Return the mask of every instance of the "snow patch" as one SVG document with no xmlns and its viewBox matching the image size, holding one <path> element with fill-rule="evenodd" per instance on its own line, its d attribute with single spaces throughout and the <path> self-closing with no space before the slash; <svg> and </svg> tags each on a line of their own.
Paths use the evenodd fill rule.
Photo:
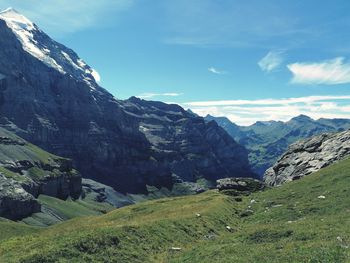
<svg viewBox="0 0 350 263">
<path fill-rule="evenodd" d="M 101 80 L 100 74 L 94 69 L 92 67 L 90 75 L 91 74 L 94 78 L 96 82 L 100 82 Z"/>
<path fill-rule="evenodd" d="M 76 69 L 82 71 L 84 71 L 84 69 L 77 65 L 66 52 L 62 51 L 61 52 L 62 54 L 69 63 Z"/>
<path fill-rule="evenodd" d="M 47 65 L 55 69 L 64 74 L 66 73 L 61 66 L 51 57 L 49 55 L 49 50 L 45 49 L 41 49 L 36 46 L 37 42 L 34 38 L 33 33 L 39 29 L 28 19 L 22 15 L 12 8 L 8 8 L 0 13 L 0 19 L 4 20 L 9 28 L 11 29 L 21 43 L 24 50 L 29 53 L 43 62 Z"/>
</svg>

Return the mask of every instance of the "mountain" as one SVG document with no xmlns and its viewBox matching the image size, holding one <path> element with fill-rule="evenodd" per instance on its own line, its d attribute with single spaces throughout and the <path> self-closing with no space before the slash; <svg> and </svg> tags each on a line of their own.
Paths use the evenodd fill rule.
<svg viewBox="0 0 350 263">
<path fill-rule="evenodd" d="M 204 118 L 208 121 L 212 121 L 214 120 L 230 134 L 234 139 L 248 150 L 249 154 L 249 160 L 252 167 L 253 171 L 262 176 L 266 170 L 274 164 L 277 160 L 287 149 L 289 145 L 301 139 L 328 132 L 336 132 L 346 130 L 350 128 L 350 120 L 346 119 L 324 119 L 314 120 L 308 116 L 302 115 L 296 117 L 286 122 L 277 121 L 257 122 L 255 124 L 248 126 L 239 126 L 233 123 L 228 119 L 224 117 L 214 117 L 209 115 Z"/>
<path fill-rule="evenodd" d="M 75 167 L 81 172 L 82 176 L 106 184 L 123 193 L 148 193 L 147 186 L 166 187 L 171 189 L 175 182 L 188 181 L 194 182 L 205 179 L 213 182 L 220 177 L 239 176 L 254 176 L 249 167 L 246 151 L 231 138 L 224 130 L 214 123 L 206 123 L 203 118 L 191 114 L 176 105 L 170 105 L 158 102 L 149 102 L 131 98 L 125 101 L 118 100 L 96 83 L 97 73 L 90 67 L 72 50 L 54 41 L 24 16 L 10 8 L 0 13 L 0 125 L 49 152 L 72 159 Z"/>
<path fill-rule="evenodd" d="M 41 205 L 37 199 L 38 195 L 45 195 L 62 199 L 66 199 L 69 197 L 78 198 L 82 190 L 80 174 L 72 168 L 72 163 L 70 160 L 53 155 L 46 152 L 4 129 L 0 127 L 0 217 L 3 217 L 15 220 L 23 218 L 36 212 L 40 212 Z"/>
<path fill-rule="evenodd" d="M 331 133 L 319 135 L 305 140 L 301 140 L 291 145 L 288 149 L 274 165 L 265 172 L 264 177 L 264 181 L 271 186 L 279 185 L 286 182 L 296 180 L 312 173 L 332 164 L 337 161 L 347 158 L 350 154 L 350 130 L 338 133 Z"/>
<path fill-rule="evenodd" d="M 115 210 L 102 216 L 77 218 L 48 228 L 35 228 L 0 220 L 0 261 L 9 263 L 18 262 L 140 262 L 233 262 L 242 263 L 251 262 L 274 263 L 297 262 L 330 262 L 345 263 L 350 261 L 350 232 L 349 209 L 350 160 L 345 160 L 304 178 L 260 192 L 253 193 L 249 196 L 229 196 L 216 191 L 210 191 L 197 195 L 149 201 Z"/>
</svg>

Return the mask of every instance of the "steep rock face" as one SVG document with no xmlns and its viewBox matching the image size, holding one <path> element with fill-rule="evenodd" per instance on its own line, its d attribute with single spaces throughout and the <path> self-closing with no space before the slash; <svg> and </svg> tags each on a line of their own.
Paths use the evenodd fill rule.
<svg viewBox="0 0 350 263">
<path fill-rule="evenodd" d="M 350 153 L 350 131 L 344 131 L 344 132 L 319 135 L 306 140 L 299 141 L 291 145 L 286 153 L 277 161 L 275 165 L 267 170 L 264 175 L 264 179 L 267 184 L 273 186 L 282 184 L 289 181 L 295 180 L 312 173 L 337 161 L 346 158 Z"/>
<path fill-rule="evenodd" d="M 316 120 L 304 115 L 297 116 L 286 122 L 276 121 L 256 122 L 255 124 L 248 126 L 239 126 L 233 123 L 228 119 L 224 117 L 215 117 L 208 115 L 205 120 L 209 121 L 214 120 L 230 134 L 234 139 L 248 150 L 250 163 L 253 171 L 262 176 L 267 169 L 272 166 L 287 149 L 289 145 L 300 139 L 308 138 L 317 135 L 328 132 L 339 132 L 350 128 L 350 119 L 322 119 Z"/>
<path fill-rule="evenodd" d="M 141 128 L 145 125 L 150 124 L 160 116 L 168 121 L 160 121 L 156 125 L 169 125 L 176 114 L 170 114 L 172 106 L 161 104 L 157 106 L 157 116 L 146 116 L 136 101 L 118 101 L 95 82 L 92 69 L 85 64 L 73 51 L 52 40 L 35 25 L 14 11 L 10 10 L 0 16 L 0 72 L 3 77 L 0 80 L 0 125 L 20 135 L 29 141 L 50 152 L 73 159 L 75 166 L 84 176 L 112 186 L 118 191 L 135 193 L 147 192 L 147 185 L 171 187 L 177 178 L 189 180 L 202 176 L 216 180 L 218 176 L 245 176 L 251 174 L 246 162 L 243 151 L 230 153 L 228 151 L 240 149 L 234 141 L 228 138 L 226 133 L 213 124 L 205 124 L 203 120 L 192 115 L 188 114 L 181 125 L 187 128 L 177 134 L 169 127 L 160 127 L 161 133 L 156 132 L 152 135 Z M 152 137 L 155 134 L 168 142 L 158 147 Z M 18 31 L 24 30 L 30 38 L 24 40 L 18 36 Z M 206 158 L 200 160 L 201 151 L 205 151 Z M 190 129 L 193 123 L 199 128 Z M 14 20 L 18 20 L 20 30 Z M 37 52 L 32 52 L 33 44 Z M 8 17 L 15 17 L 10 22 Z M 186 143 L 181 146 L 182 139 Z M 173 142 L 172 134 L 176 135 Z"/>
<path fill-rule="evenodd" d="M 140 124 L 139 129 L 145 136 L 151 145 L 152 153 L 152 158 L 156 160 L 175 177 L 183 181 L 193 182 L 200 178 L 204 178 L 215 182 L 217 179 L 229 176 L 238 176 L 254 177 L 249 167 L 246 150 L 235 142 L 227 133 L 214 122 L 206 123 L 203 118 L 193 116 L 178 105 L 169 105 L 159 102 L 146 101 L 134 97 L 124 102 L 124 110 L 133 114 L 138 118 Z"/>
</svg>

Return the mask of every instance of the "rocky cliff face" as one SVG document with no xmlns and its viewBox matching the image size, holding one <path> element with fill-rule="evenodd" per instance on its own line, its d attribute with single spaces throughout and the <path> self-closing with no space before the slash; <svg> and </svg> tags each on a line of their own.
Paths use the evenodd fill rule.
<svg viewBox="0 0 350 263">
<path fill-rule="evenodd" d="M 126 112 L 135 116 L 139 123 L 139 130 L 145 137 L 150 144 L 151 154 L 151 159 L 158 163 L 160 171 L 164 171 L 165 174 L 171 174 L 172 181 L 176 180 L 194 182 L 199 179 L 202 178 L 215 182 L 217 179 L 229 176 L 237 176 L 254 177 L 249 167 L 246 150 L 238 144 L 221 128 L 214 122 L 206 123 L 203 118 L 194 116 L 186 111 L 178 105 L 169 105 L 159 102 L 146 101 L 133 97 L 123 103 L 123 107 Z"/>
<path fill-rule="evenodd" d="M 4 129 L 0 128 L 0 217 L 5 217 L 11 219 L 19 219 L 29 215 L 40 210 L 40 206 L 36 199 L 40 194 L 43 194 L 58 198 L 65 199 L 70 196 L 77 199 L 81 192 L 81 176 L 72 167 L 72 163 L 70 160 L 61 158 L 48 153 L 33 145 Z"/>
<path fill-rule="evenodd" d="M 176 180 L 193 180 L 202 176 L 215 181 L 218 177 L 237 176 L 251 176 L 244 150 L 240 147 L 220 128 L 214 124 L 206 124 L 202 119 L 186 113 L 176 106 L 157 103 L 141 105 L 138 100 L 119 101 L 96 83 L 93 75 L 94 71 L 81 60 L 74 52 L 51 39 L 34 24 L 13 10 L 8 10 L 0 15 L 0 93 L 0 125 L 20 135 L 29 141 L 50 152 L 73 159 L 74 164 L 84 176 L 112 186 L 118 191 L 136 193 L 147 192 L 146 185 L 171 187 Z"/>
<path fill-rule="evenodd" d="M 292 144 L 284 155 L 278 160 L 274 166 L 268 169 L 264 175 L 264 179 L 267 184 L 273 186 L 279 185 L 289 181 L 295 180 L 312 173 L 337 161 L 348 157 L 350 153 L 350 130 L 338 133 L 332 133 L 319 135 L 306 140 L 302 140 Z"/>
</svg>

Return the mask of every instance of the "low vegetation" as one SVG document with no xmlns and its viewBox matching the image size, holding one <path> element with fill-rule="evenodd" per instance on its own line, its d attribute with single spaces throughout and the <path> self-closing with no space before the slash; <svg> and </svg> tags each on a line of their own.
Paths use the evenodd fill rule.
<svg viewBox="0 0 350 263">
<path fill-rule="evenodd" d="M 0 222 L 0 262 L 46 262 L 220 262 L 316 262 L 350 262 L 350 160 L 345 160 L 300 180 L 248 196 L 232 196 L 210 191 L 198 195 L 163 199 L 145 202 L 116 210 L 101 216 L 80 217 L 46 228 L 36 228 L 8 222 Z M 11 225 L 12 231 L 6 230 Z"/>
</svg>

